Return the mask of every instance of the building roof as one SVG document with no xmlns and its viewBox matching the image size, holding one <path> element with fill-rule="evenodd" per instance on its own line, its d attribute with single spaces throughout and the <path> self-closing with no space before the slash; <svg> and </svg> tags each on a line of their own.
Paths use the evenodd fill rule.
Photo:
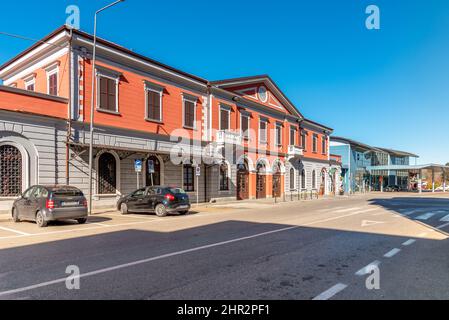
<svg viewBox="0 0 449 320">
<path fill-rule="evenodd" d="M 379 149 L 363 143 L 350 139 L 336 136 L 332 136 L 330 137 L 331 141 L 332 141 L 345 143 L 350 145 L 353 146 L 363 149 L 367 151 L 378 151 L 382 152 L 383 151 Z"/>
<path fill-rule="evenodd" d="M 406 156 L 410 157 L 419 158 L 419 156 L 415 154 L 407 152 L 395 150 L 394 149 L 378 148 L 379 149 L 384 151 L 390 154 L 391 155 L 402 156 Z"/>
<path fill-rule="evenodd" d="M 442 165 L 438 164 L 425 164 L 423 165 L 396 165 L 374 166 L 370 166 L 365 169 L 370 170 L 378 170 L 382 171 L 397 170 L 420 170 L 429 169 L 429 170 L 433 169 L 437 170 L 439 169 L 443 170 L 447 172 L 449 171 L 449 166 Z"/>
</svg>

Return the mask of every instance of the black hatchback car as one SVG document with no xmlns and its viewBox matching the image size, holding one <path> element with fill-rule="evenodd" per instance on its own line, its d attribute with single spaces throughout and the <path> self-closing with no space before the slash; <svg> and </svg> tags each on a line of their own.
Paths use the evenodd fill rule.
<svg viewBox="0 0 449 320">
<path fill-rule="evenodd" d="M 119 199 L 117 203 L 117 208 L 122 214 L 126 214 L 130 212 L 153 212 L 160 217 L 164 217 L 171 213 L 187 214 L 190 210 L 191 206 L 189 197 L 183 189 L 174 187 L 160 186 L 156 186 L 154 187 L 148 187 L 142 188 L 130 194 Z"/>
<path fill-rule="evenodd" d="M 66 186 L 33 186 L 24 192 L 19 198 L 14 201 L 12 209 L 12 217 L 14 222 L 19 222 L 23 220 L 28 221 L 35 221 L 39 227 L 46 227 L 49 221 L 72 220 L 76 220 L 79 224 L 83 224 L 87 222 L 88 212 L 87 205 L 87 201 L 82 191 L 74 187 Z"/>
</svg>

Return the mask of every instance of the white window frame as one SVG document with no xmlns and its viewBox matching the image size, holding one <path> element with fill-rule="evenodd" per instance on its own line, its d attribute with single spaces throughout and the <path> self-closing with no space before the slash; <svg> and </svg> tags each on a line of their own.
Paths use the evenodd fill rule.
<svg viewBox="0 0 449 320">
<path fill-rule="evenodd" d="M 240 116 L 240 132 L 242 137 L 246 140 L 250 140 L 250 136 L 251 116 L 252 115 L 248 114 L 241 113 Z M 247 133 L 245 137 L 245 133 L 243 131 L 243 118 L 246 118 L 248 123 Z"/>
<path fill-rule="evenodd" d="M 101 112 L 112 113 L 119 113 L 119 88 L 120 76 L 113 76 L 97 68 L 96 71 L 96 110 Z M 116 105 L 115 103 L 116 108 L 115 111 L 113 111 L 101 108 L 100 103 L 101 92 L 100 91 L 100 78 L 107 78 L 107 79 L 115 81 L 116 88 L 116 92 L 115 96 L 116 100 Z"/>
<path fill-rule="evenodd" d="M 219 125 L 220 131 L 230 131 L 231 129 L 231 107 L 223 104 L 220 104 L 219 121 Z M 227 129 L 225 129 L 221 128 L 221 115 L 222 111 L 226 111 L 228 114 L 228 122 Z"/>
<path fill-rule="evenodd" d="M 145 120 L 153 122 L 162 122 L 163 120 L 163 112 L 162 114 L 163 107 L 162 102 L 163 104 L 163 87 L 157 88 L 160 86 L 156 86 L 150 83 L 146 82 L 145 85 Z M 160 119 L 153 119 L 149 118 L 148 111 L 148 92 L 152 92 L 157 93 L 160 95 L 160 111 L 159 116 L 160 114 Z"/>
<path fill-rule="evenodd" d="M 283 126 L 281 123 L 276 123 L 275 126 L 275 145 L 278 146 L 282 146 L 283 134 L 282 130 Z M 279 141 L 278 142 L 278 137 L 281 140 Z M 279 129 L 279 133 L 278 135 L 278 131 Z"/>
<path fill-rule="evenodd" d="M 259 144 L 267 144 L 268 142 L 268 121 L 265 119 L 259 119 L 259 133 L 258 131 L 259 137 Z M 265 136 L 263 140 L 262 138 L 261 131 L 262 133 L 261 124 L 264 123 L 265 123 Z"/>
<path fill-rule="evenodd" d="M 58 97 L 59 93 L 59 64 L 54 64 L 45 69 L 46 70 L 47 86 L 47 94 L 50 95 L 50 76 L 54 75 L 55 73 L 57 76 L 57 90 L 56 94 Z"/>
<path fill-rule="evenodd" d="M 319 136 L 317 134 L 313 134 L 312 139 L 312 152 L 314 153 L 318 153 L 318 140 Z"/>
<path fill-rule="evenodd" d="M 197 109 L 198 99 L 193 97 L 193 96 L 183 94 L 182 96 L 183 98 L 182 119 L 183 123 L 183 127 L 189 129 L 196 130 L 197 128 L 197 123 L 196 125 L 197 117 Z M 193 127 L 188 126 L 185 122 L 185 104 L 186 102 L 190 102 L 194 104 L 194 116 Z"/>
<path fill-rule="evenodd" d="M 289 180 L 288 182 L 290 191 L 294 191 L 298 189 L 297 186 L 297 173 L 295 168 L 290 168 L 289 175 Z M 293 183 L 294 181 L 293 190 L 291 187 L 291 179 L 292 169 L 293 171 Z"/>
<path fill-rule="evenodd" d="M 34 86 L 34 90 L 31 92 L 35 92 L 36 90 L 36 76 L 34 75 L 31 76 L 26 78 L 25 77 L 24 82 L 25 90 L 30 91 L 32 91 L 27 88 L 32 85 Z"/>
<path fill-rule="evenodd" d="M 296 127 L 292 126 L 290 128 L 290 133 L 289 142 L 291 146 L 292 138 L 292 133 L 293 135 L 293 142 L 294 142 L 293 146 L 297 146 L 298 131 Z"/>
</svg>

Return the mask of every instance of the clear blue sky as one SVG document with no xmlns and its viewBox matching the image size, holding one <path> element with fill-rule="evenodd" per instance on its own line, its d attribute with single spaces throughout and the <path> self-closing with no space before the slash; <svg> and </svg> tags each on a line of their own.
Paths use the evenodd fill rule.
<svg viewBox="0 0 449 320">
<path fill-rule="evenodd" d="M 99 35 L 155 59 L 194 74 L 211 80 L 268 73 L 272 77 L 306 117 L 335 128 L 335 134 L 377 146 L 393 148 L 421 154 L 420 163 L 436 162 L 443 163 L 449 162 L 449 0 L 356 0 L 272 1 L 260 0 L 236 1 L 156 1 L 128 0 L 118 6 L 103 13 L 99 21 Z M 79 5 L 81 12 L 81 29 L 91 33 L 93 29 L 93 12 L 109 1 L 65 0 L 38 1 L 22 0 L 19 7 L 15 1 L 2 3 L 0 31 L 15 33 L 39 39 L 66 22 L 65 7 L 70 4 Z M 26 41 L 13 39 L 0 35 L 0 64 L 32 44 Z M 365 8 L 370 4 L 379 5 L 381 12 L 381 31 L 370 31 L 365 28 Z"/>
</svg>

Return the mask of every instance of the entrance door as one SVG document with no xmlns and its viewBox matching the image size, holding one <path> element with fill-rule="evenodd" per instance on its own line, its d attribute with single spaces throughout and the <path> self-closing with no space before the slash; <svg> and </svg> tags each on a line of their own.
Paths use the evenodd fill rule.
<svg viewBox="0 0 449 320">
<path fill-rule="evenodd" d="M 281 174 L 279 173 L 275 173 L 273 176 L 273 197 L 280 198 L 281 196 Z"/>
<path fill-rule="evenodd" d="M 256 187 L 256 198 L 258 199 L 262 199 L 266 198 L 266 170 L 265 166 L 261 163 L 259 163 L 257 167 Z"/>
<path fill-rule="evenodd" d="M 237 199 L 240 200 L 244 200 L 249 199 L 249 173 L 246 169 L 244 170 L 239 170 L 237 173 Z"/>
</svg>

